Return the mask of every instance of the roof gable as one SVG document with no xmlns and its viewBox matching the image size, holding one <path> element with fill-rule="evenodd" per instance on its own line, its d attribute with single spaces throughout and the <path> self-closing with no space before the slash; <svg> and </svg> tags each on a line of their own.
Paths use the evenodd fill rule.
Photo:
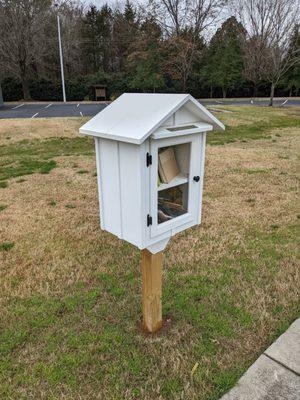
<svg viewBox="0 0 300 400">
<path fill-rule="evenodd" d="M 84 134 L 116 140 L 138 144 L 141 144 L 148 137 L 175 112 L 186 103 L 188 108 L 199 117 L 199 120 L 210 123 L 217 129 L 224 129 L 224 125 L 216 118 L 204 107 L 191 96 L 187 94 L 147 94 L 125 93 L 81 127 L 79 132 Z"/>
</svg>

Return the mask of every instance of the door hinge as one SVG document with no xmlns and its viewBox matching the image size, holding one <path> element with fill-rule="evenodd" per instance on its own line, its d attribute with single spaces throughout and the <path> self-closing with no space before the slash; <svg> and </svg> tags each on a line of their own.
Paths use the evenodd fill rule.
<svg viewBox="0 0 300 400">
<path fill-rule="evenodd" d="M 153 225 L 152 224 L 152 218 L 148 213 L 147 218 L 147 226 Z"/>
<path fill-rule="evenodd" d="M 147 152 L 146 159 L 146 164 L 148 168 L 150 164 L 151 166 L 152 164 L 152 155 Z"/>
</svg>

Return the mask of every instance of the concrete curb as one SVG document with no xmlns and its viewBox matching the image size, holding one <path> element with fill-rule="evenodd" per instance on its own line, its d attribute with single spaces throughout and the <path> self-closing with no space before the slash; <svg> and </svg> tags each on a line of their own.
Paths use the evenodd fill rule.
<svg viewBox="0 0 300 400">
<path fill-rule="evenodd" d="M 276 340 L 255 362 L 247 371 L 238 382 L 239 383 L 219 400 L 300 400 L 300 317 L 289 327 L 287 331 Z"/>
</svg>

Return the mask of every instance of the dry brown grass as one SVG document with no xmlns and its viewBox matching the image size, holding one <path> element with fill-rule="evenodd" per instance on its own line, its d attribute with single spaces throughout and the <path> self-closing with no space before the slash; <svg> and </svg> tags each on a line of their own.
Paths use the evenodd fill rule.
<svg viewBox="0 0 300 400">
<path fill-rule="evenodd" d="M 50 137 L 73 137 L 79 135 L 78 131 L 80 126 L 87 121 L 87 117 L 80 118 L 74 117 L 70 117 L 66 118 L 57 118 L 19 119 L 2 119 L 0 125 L 0 145 L 4 145 L 10 143 L 14 143 L 23 140 L 42 139 Z"/>
<path fill-rule="evenodd" d="M 7 208 L 0 212 L 0 241 L 14 242 L 16 246 L 8 252 L 0 253 L 0 286 L 2 315 L 9 319 L 9 304 L 12 299 L 26 299 L 39 295 L 49 299 L 69 296 L 77 292 L 76 284 L 82 285 L 84 292 L 99 285 L 96 276 L 113 273 L 124 285 L 127 295 L 115 302 L 105 291 L 96 306 L 98 320 L 90 320 L 88 313 L 82 315 L 83 321 L 75 322 L 74 331 L 78 333 L 103 330 L 101 310 L 104 305 L 110 310 L 107 321 L 113 326 L 121 326 L 125 339 L 133 337 L 134 346 L 126 356 L 129 360 L 137 347 L 150 365 L 141 382 L 117 367 L 118 356 L 113 353 L 114 342 L 105 361 L 116 368 L 105 374 L 100 384 L 88 379 L 83 386 L 80 378 L 74 387 L 62 379 L 56 386 L 44 378 L 37 378 L 33 387 L 25 383 L 14 387 L 16 399 L 21 393 L 25 398 L 108 399 L 122 398 L 127 399 L 216 399 L 215 379 L 221 379 L 224 373 L 249 364 L 268 344 L 280 327 L 280 318 L 285 322 L 294 316 L 300 294 L 300 271 L 293 228 L 297 221 L 298 205 L 299 174 L 300 129 L 287 128 L 271 133 L 273 139 L 231 143 L 224 146 L 207 146 L 207 153 L 202 225 L 178 235 L 172 239 L 165 253 L 164 279 L 166 291 L 172 289 L 170 294 L 166 294 L 166 305 L 171 323 L 165 334 L 151 337 L 140 334 L 136 325 L 139 318 L 139 252 L 133 247 L 100 230 L 94 158 L 84 156 L 56 157 L 58 165 L 49 175 L 36 174 L 25 177 L 25 182 L 17 183 L 17 179 L 11 179 L 9 187 L 0 191 L 0 204 L 8 204 Z M 42 354 L 48 343 L 41 339 L 34 342 L 30 340 L 17 351 L 18 362 L 22 361 L 26 371 L 35 377 L 37 364 L 51 365 L 58 353 Z M 34 121 L 34 130 L 31 120 L 25 130 L 26 138 L 43 138 L 62 135 L 73 137 L 82 121 L 78 119 L 66 119 L 63 133 L 59 133 L 61 125 L 60 120 Z M 189 278 L 193 284 L 202 280 L 215 288 L 199 299 L 199 314 L 203 313 L 203 320 L 194 320 L 180 300 L 184 293 L 189 297 Z M 214 316 L 216 312 L 232 323 L 233 335 L 218 332 L 221 322 L 211 322 L 212 338 L 207 342 L 204 319 Z M 23 139 L 16 121 L 6 121 L 6 129 L 1 128 L 0 135 L 5 143 L 5 132 L 18 131 L 12 141 Z M 46 328 L 47 338 L 67 335 L 69 321 L 67 315 L 65 326 Z M 92 362 L 80 371 L 79 377 L 96 374 L 98 368 Z M 236 317 L 223 307 L 229 298 L 236 310 L 242 310 L 242 315 Z M 218 350 L 196 349 L 202 339 Z M 128 272 L 134 275 L 134 288 L 127 287 L 125 277 Z M 55 349 L 62 353 L 70 351 L 65 340 Z M 201 364 L 191 379 L 190 372 L 196 361 Z M 243 315 L 250 315 L 254 323 L 243 323 Z M 93 344 L 88 351 L 97 352 L 97 339 Z M 85 174 L 77 174 L 80 169 L 90 171 Z M 232 121 L 233 126 L 241 121 Z"/>
</svg>

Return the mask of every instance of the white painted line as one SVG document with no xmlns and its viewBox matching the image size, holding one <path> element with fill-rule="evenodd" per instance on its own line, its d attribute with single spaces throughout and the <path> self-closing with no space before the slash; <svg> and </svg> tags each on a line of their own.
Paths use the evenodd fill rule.
<svg viewBox="0 0 300 400">
<path fill-rule="evenodd" d="M 30 118 L 34 118 L 40 113 L 35 113 L 37 114 L 35 114 Z"/>
<path fill-rule="evenodd" d="M 13 107 L 12 110 L 15 109 L 19 108 L 20 107 L 24 106 L 24 102 L 23 104 Z"/>
<path fill-rule="evenodd" d="M 216 103 L 223 104 L 223 102 L 219 101 L 215 101 Z"/>
<path fill-rule="evenodd" d="M 80 104 L 78 102 L 77 107 L 78 108 Z"/>
<path fill-rule="evenodd" d="M 253 104 L 253 100 L 251 100 L 251 104 Z"/>
<path fill-rule="evenodd" d="M 81 111 L 80 112 L 81 117 L 83 117 L 83 115 Z"/>
<path fill-rule="evenodd" d="M 288 99 L 284 101 L 281 105 L 281 106 L 285 105 L 288 101 Z"/>
<path fill-rule="evenodd" d="M 107 102 L 105 102 L 106 106 L 108 106 L 110 104 Z"/>
<path fill-rule="evenodd" d="M 53 103 L 49 104 L 45 107 L 45 109 L 51 106 L 52 104 Z"/>
</svg>

